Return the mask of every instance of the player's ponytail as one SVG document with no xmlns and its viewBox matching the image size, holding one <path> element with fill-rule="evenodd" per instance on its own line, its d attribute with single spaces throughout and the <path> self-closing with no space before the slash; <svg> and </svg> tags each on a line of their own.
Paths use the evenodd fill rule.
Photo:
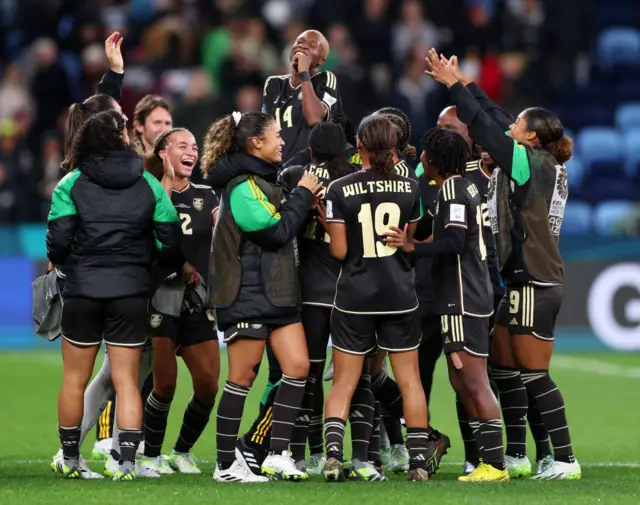
<svg viewBox="0 0 640 505">
<path fill-rule="evenodd" d="M 397 139 L 396 150 L 404 156 L 411 159 L 415 159 L 417 154 L 416 148 L 408 143 L 412 133 L 412 129 L 410 121 L 408 117 L 402 110 L 392 107 L 383 107 L 373 114 L 383 116 L 390 120 L 396 128 Z"/>
<path fill-rule="evenodd" d="M 550 142 L 546 147 L 547 151 L 556 158 L 559 163 L 563 164 L 570 160 L 573 154 L 573 141 L 570 137 L 564 136 L 559 139 L 560 140 Z"/>
<path fill-rule="evenodd" d="M 323 163 L 327 170 L 332 181 L 336 180 L 352 172 L 346 160 L 345 150 L 346 142 L 346 136 L 344 130 L 340 125 L 328 122 L 321 122 L 312 129 L 309 138 L 309 146 L 311 150 L 312 160 L 315 163 Z"/>
<path fill-rule="evenodd" d="M 97 94 L 90 97 L 83 102 L 75 103 L 69 107 L 65 128 L 64 145 L 64 153 L 65 157 L 61 164 L 63 171 L 70 171 L 76 168 L 71 161 L 70 154 L 73 147 L 73 142 L 77 134 L 86 121 L 92 116 L 103 111 L 114 110 L 116 105 L 114 99 L 107 95 L 103 94 Z"/>
<path fill-rule="evenodd" d="M 248 150 L 248 143 L 251 138 L 263 136 L 274 121 L 270 116 L 261 112 L 249 112 L 244 114 L 234 113 L 218 119 L 210 126 L 205 136 L 201 161 L 201 169 L 203 177 L 206 178 L 210 169 L 221 156 L 228 152 Z"/>
<path fill-rule="evenodd" d="M 541 146 L 557 159 L 558 163 L 564 163 L 572 157 L 573 151 L 573 142 L 571 138 L 564 136 L 564 128 L 562 123 L 558 116 L 553 112 L 547 109 L 539 107 L 534 107 L 524 110 L 524 116 L 528 130 L 535 132 Z"/>
<path fill-rule="evenodd" d="M 394 168 L 392 149 L 396 146 L 397 140 L 396 129 L 389 119 L 383 116 L 369 116 L 362 121 L 358 129 L 358 138 L 369 157 L 370 168 L 384 177 L 388 179 Z"/>
</svg>

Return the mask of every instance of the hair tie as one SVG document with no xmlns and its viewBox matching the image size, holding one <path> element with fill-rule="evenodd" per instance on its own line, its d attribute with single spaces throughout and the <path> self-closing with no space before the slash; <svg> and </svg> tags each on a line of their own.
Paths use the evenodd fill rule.
<svg viewBox="0 0 640 505">
<path fill-rule="evenodd" d="M 234 120 L 236 128 L 238 126 L 242 116 L 241 112 L 236 111 L 232 113 L 232 116 Z"/>
</svg>

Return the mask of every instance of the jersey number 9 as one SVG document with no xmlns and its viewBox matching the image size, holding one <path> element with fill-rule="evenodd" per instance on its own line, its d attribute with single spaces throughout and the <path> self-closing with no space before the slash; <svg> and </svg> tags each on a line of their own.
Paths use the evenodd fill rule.
<svg viewBox="0 0 640 505">
<path fill-rule="evenodd" d="M 397 251 L 397 247 L 388 246 L 384 242 L 375 240 L 374 231 L 375 226 L 375 234 L 382 237 L 387 231 L 390 226 L 399 226 L 401 210 L 397 204 L 389 202 L 384 202 L 376 207 L 374 216 L 373 217 L 370 203 L 362 204 L 360 212 L 358 214 L 358 221 L 361 225 L 362 231 L 364 258 L 379 258 L 393 255 Z"/>
</svg>

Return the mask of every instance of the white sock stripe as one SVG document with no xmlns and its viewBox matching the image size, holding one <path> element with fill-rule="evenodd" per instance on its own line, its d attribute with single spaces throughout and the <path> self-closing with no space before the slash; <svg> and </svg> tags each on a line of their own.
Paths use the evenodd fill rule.
<svg viewBox="0 0 640 505">
<path fill-rule="evenodd" d="M 551 390 L 536 396 L 535 395 L 535 399 L 537 399 L 546 395 L 553 392 L 558 391 L 559 388 L 557 387 Z"/>
<path fill-rule="evenodd" d="M 541 412 L 541 415 L 544 415 L 552 413 L 557 411 L 564 410 L 565 406 L 563 405 L 555 409 L 549 410 L 551 411 Z"/>
<path fill-rule="evenodd" d="M 274 407 L 277 406 L 278 406 L 290 409 L 296 410 L 296 411 L 300 409 L 300 407 L 298 406 L 291 406 L 280 403 L 278 403 L 274 402 Z"/>
<path fill-rule="evenodd" d="M 501 390 L 500 395 L 501 397 L 505 395 L 513 392 L 526 390 L 525 386 L 524 387 L 518 388 L 502 392 Z M 528 408 L 528 404 L 526 407 Z"/>
<path fill-rule="evenodd" d="M 231 418 L 223 416 L 219 414 L 217 414 L 217 418 L 219 418 L 231 421 L 239 421 L 243 418 Z"/>
</svg>

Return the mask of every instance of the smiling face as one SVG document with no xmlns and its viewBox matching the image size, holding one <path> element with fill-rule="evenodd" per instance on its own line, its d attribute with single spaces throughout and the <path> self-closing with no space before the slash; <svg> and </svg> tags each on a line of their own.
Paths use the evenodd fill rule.
<svg viewBox="0 0 640 505">
<path fill-rule="evenodd" d="M 315 68 L 324 64 L 329 53 L 329 46 L 325 37 L 319 32 L 315 30 L 308 30 L 299 35 L 292 46 L 290 54 L 290 60 L 293 64 L 294 57 L 296 53 L 302 53 L 308 55 L 311 61 L 310 66 L 311 69 Z"/>
<path fill-rule="evenodd" d="M 168 156 L 173 167 L 177 178 L 189 178 L 198 160 L 198 148 L 196 140 L 190 132 L 186 131 L 176 131 L 167 138 L 165 149 L 159 152 L 161 157 Z"/>
<path fill-rule="evenodd" d="M 437 127 L 455 132 L 461 135 L 465 140 L 471 149 L 472 142 L 469 136 L 467 125 L 460 121 L 457 115 L 456 108 L 454 105 L 443 110 L 438 119 Z"/>
<path fill-rule="evenodd" d="M 160 134 L 172 128 L 172 117 L 169 111 L 163 107 L 155 107 L 146 118 L 143 125 L 136 124 L 136 129 L 143 139 L 147 148 L 154 145 L 155 141 Z"/>
<path fill-rule="evenodd" d="M 282 160 L 282 151 L 285 144 L 284 140 L 280 137 L 280 126 L 274 121 L 272 121 L 267 129 L 261 137 L 254 137 L 250 139 L 252 147 L 252 154 L 270 163 L 280 163 Z"/>
<path fill-rule="evenodd" d="M 520 144 L 535 146 L 537 143 L 537 137 L 535 132 L 529 130 L 527 126 L 526 116 L 527 110 L 523 110 L 518 116 L 514 122 L 509 128 L 509 135 Z"/>
</svg>

